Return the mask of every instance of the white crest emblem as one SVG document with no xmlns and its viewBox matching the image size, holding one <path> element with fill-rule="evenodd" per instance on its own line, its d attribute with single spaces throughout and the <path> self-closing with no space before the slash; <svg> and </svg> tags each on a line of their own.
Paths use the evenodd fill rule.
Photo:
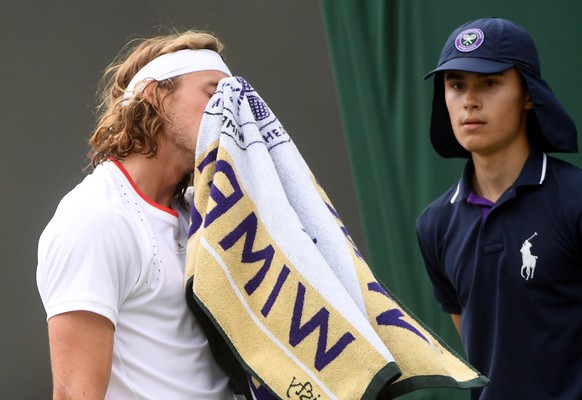
<svg viewBox="0 0 582 400">
<path fill-rule="evenodd" d="M 520 250 L 522 257 L 521 276 L 527 280 L 533 279 L 537 260 L 538 257 L 531 253 L 531 249 L 532 245 L 530 241 L 536 236 L 537 236 L 537 232 L 534 232 L 534 234 L 524 241 Z"/>
<path fill-rule="evenodd" d="M 459 33 L 455 40 L 455 46 L 458 51 L 465 52 L 470 52 L 475 50 L 481 46 L 484 42 L 485 36 L 482 30 L 475 28 L 470 28 Z"/>
</svg>

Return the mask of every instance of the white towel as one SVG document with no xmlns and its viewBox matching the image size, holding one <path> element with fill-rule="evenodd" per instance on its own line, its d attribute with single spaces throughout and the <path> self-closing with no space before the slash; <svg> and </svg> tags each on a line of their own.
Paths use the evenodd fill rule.
<svg viewBox="0 0 582 400">
<path fill-rule="evenodd" d="M 361 399 L 389 398 L 424 387 L 481 387 L 488 381 L 451 350 L 388 292 L 365 263 L 329 199 L 316 180 L 283 126 L 254 89 L 242 78 L 231 77 L 221 80 L 205 111 L 197 144 L 191 229 L 187 252 L 186 290 L 191 308 L 206 330 L 216 359 L 242 391 L 257 398 L 272 397 L 314 399 Z"/>
</svg>

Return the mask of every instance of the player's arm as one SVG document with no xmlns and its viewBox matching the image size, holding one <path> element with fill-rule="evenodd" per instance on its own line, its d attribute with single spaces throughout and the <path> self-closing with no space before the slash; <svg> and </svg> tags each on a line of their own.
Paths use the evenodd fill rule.
<svg viewBox="0 0 582 400">
<path fill-rule="evenodd" d="M 86 311 L 73 311 L 51 317 L 48 321 L 48 327 L 49 341 L 53 379 L 53 400 L 70 400 L 75 399 L 92 400 L 96 399 L 103 400 L 108 386 L 111 369 L 114 331 L 114 326 L 110 320 L 98 314 Z"/>
<path fill-rule="evenodd" d="M 451 314 L 451 317 L 454 325 L 456 329 L 460 336 L 460 323 L 461 315 L 459 314 Z"/>
</svg>

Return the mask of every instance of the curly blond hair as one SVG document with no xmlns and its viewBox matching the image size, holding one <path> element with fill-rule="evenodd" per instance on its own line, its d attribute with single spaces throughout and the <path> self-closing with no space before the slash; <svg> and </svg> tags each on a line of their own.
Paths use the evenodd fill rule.
<svg viewBox="0 0 582 400">
<path fill-rule="evenodd" d="M 151 81 L 146 85 L 151 102 L 145 99 L 144 90 L 136 94 L 122 107 L 123 97 L 128 84 L 137 72 L 152 60 L 164 54 L 186 49 L 208 49 L 220 53 L 224 47 L 217 37 L 208 32 L 189 30 L 182 32 L 174 31 L 169 34 L 145 39 L 137 39 L 130 42 L 106 69 L 100 85 L 100 102 L 96 127 L 89 141 L 91 149 L 88 155 L 93 167 L 110 158 L 120 160 L 132 153 L 140 153 L 151 158 L 156 155 L 165 123 L 169 121 L 168 116 L 162 106 L 163 97 L 172 93 L 176 88 L 177 78 L 168 79 L 163 81 Z"/>
</svg>

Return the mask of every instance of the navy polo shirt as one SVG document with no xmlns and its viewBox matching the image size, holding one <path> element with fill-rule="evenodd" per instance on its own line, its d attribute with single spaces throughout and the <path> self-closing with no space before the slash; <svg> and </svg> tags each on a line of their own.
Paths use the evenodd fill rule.
<svg viewBox="0 0 582 400">
<path fill-rule="evenodd" d="M 498 200 L 484 219 L 481 205 L 466 201 L 472 189 L 473 164 L 469 160 L 460 181 L 426 208 L 417 220 L 417 234 L 420 248 L 437 300 L 446 313 L 461 314 L 461 337 L 469 362 L 492 381 L 485 389 L 472 391 L 472 398 L 501 400 L 536 399 L 582 399 L 582 169 L 534 150 L 530 155 L 518 179 Z"/>
</svg>

